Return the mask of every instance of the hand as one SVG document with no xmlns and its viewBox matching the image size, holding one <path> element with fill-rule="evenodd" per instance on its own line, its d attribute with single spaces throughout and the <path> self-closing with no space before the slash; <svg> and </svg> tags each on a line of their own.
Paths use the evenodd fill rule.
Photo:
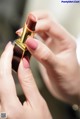
<svg viewBox="0 0 80 119">
<path fill-rule="evenodd" d="M 79 66 L 76 55 L 76 47 L 75 38 L 72 36 L 55 20 L 49 14 L 42 11 L 43 12 L 38 11 L 40 12 L 34 12 L 30 13 L 37 17 L 36 33 L 38 33 L 41 37 L 43 39 L 44 43 L 41 42 L 41 41 L 34 39 L 30 37 L 27 39 L 26 44 L 28 49 L 31 53 L 37 60 L 43 64 L 43 66 L 40 65 L 44 81 L 48 88 L 52 94 L 54 96 L 58 98 L 71 104 L 75 103 L 79 103 L 80 97 L 80 75 Z M 16 32 L 19 36 L 21 34 L 21 30 L 20 30 Z"/>
<path fill-rule="evenodd" d="M 51 116 L 46 103 L 40 94 L 35 83 L 33 76 L 29 67 L 29 62 L 24 58 L 22 59 L 20 64 L 19 66 L 18 73 L 19 81 L 23 90 L 24 94 L 26 98 L 26 100 L 23 105 L 22 105 L 17 96 L 16 90 L 14 82 L 11 71 L 11 64 L 13 53 L 13 47 L 10 42 L 8 44 L 5 49 L 2 55 L 1 54 L 0 63 L 0 105 L 1 109 L 0 112 L 6 112 L 8 116 L 8 119 L 51 119 Z"/>
</svg>

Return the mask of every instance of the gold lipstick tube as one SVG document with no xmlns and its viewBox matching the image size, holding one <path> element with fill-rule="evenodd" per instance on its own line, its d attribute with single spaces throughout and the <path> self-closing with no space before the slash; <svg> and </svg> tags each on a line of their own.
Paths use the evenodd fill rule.
<svg viewBox="0 0 80 119">
<path fill-rule="evenodd" d="M 21 37 L 20 37 L 16 40 L 14 42 L 13 59 L 12 60 L 12 68 L 16 73 L 18 69 L 18 68 L 21 58 L 26 57 L 28 57 L 30 59 L 31 54 L 30 53 L 27 48 L 26 44 L 25 43 L 25 39 L 26 41 L 29 36 L 34 37 L 34 33 L 36 24 L 36 19 L 31 13 L 28 17 L 27 21 L 24 26 L 23 29 L 23 31 Z"/>
</svg>

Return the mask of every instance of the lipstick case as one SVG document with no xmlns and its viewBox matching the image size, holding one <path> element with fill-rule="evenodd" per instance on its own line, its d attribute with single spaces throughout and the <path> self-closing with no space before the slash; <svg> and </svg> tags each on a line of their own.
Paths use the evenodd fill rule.
<svg viewBox="0 0 80 119">
<path fill-rule="evenodd" d="M 30 16 L 29 14 L 27 21 L 24 26 L 23 29 L 23 31 L 21 37 L 20 37 L 16 40 L 14 42 L 13 59 L 12 60 L 12 68 L 16 73 L 18 70 L 18 68 L 20 61 L 23 57 L 28 57 L 26 58 L 30 59 L 31 55 L 27 48 L 26 44 L 25 43 L 25 39 L 26 41 L 29 36 L 34 37 L 34 33 L 36 24 L 36 18 L 31 14 Z"/>
</svg>

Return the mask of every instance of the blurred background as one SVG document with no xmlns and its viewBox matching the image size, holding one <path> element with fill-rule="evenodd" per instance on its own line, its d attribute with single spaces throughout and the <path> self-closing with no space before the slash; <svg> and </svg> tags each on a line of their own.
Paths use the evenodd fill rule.
<svg viewBox="0 0 80 119">
<path fill-rule="evenodd" d="M 12 41 L 17 38 L 17 35 L 15 34 L 16 30 L 20 28 L 24 23 L 28 14 L 30 11 L 39 10 L 46 10 L 51 12 L 53 16 L 55 16 L 58 21 L 73 35 L 77 38 L 80 34 L 80 4 L 75 3 L 75 4 L 70 3 L 70 4 L 65 3 L 61 3 L 61 1 L 59 0 L 0 0 L 0 54 L 1 54 L 5 46 L 9 40 Z M 32 57 L 31 60 L 31 65 L 32 71 L 39 89 L 41 93 L 47 102 L 52 115 L 54 118 L 55 119 L 79 119 L 80 117 L 79 118 L 80 113 L 78 112 L 73 110 L 72 107 L 58 100 L 53 97 L 52 96 L 49 92 L 44 84 L 44 83 L 42 79 L 41 73 L 40 73 L 37 61 Z M 17 75 L 13 72 L 13 75 L 15 80 L 17 91 L 19 97 L 22 102 L 26 99 L 25 98 L 22 91 L 17 79 Z"/>
</svg>

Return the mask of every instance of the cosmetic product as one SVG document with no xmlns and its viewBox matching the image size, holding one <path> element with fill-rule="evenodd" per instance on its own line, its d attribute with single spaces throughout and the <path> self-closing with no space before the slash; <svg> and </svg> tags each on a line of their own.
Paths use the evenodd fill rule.
<svg viewBox="0 0 80 119">
<path fill-rule="evenodd" d="M 26 41 L 29 36 L 34 37 L 35 28 L 36 24 L 36 18 L 31 14 L 30 14 L 27 19 L 27 21 L 24 25 L 22 34 L 21 35 L 18 39 L 14 41 L 14 46 L 13 55 L 12 64 L 12 68 L 16 73 L 18 71 L 18 67 L 21 59 L 24 57 L 28 57 L 30 59 L 31 54 L 30 53 L 27 48 L 26 44 L 25 43 L 25 39 Z"/>
</svg>

